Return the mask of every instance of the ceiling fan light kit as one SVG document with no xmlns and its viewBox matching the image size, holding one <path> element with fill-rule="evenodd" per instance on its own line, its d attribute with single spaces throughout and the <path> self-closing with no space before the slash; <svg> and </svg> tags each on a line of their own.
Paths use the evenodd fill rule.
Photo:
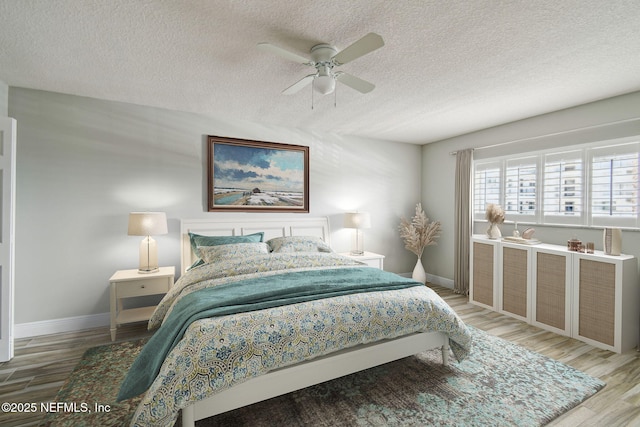
<svg viewBox="0 0 640 427">
<path fill-rule="evenodd" d="M 258 49 L 273 53 L 285 59 L 315 68 L 317 72 L 308 75 L 284 90 L 282 94 L 289 95 L 294 94 L 312 82 L 312 89 L 321 94 L 326 95 L 335 92 L 336 80 L 364 94 L 373 90 L 375 85 L 352 75 L 334 69 L 369 53 L 383 46 L 384 42 L 381 36 L 374 33 L 369 33 L 343 50 L 338 52 L 336 48 L 328 44 L 319 44 L 312 47 L 310 51 L 312 59 L 308 59 L 269 43 L 258 43 Z"/>
<path fill-rule="evenodd" d="M 338 53 L 336 48 L 326 44 L 319 44 L 311 47 L 311 53 L 314 65 L 317 71 L 314 77 L 313 85 L 315 90 L 321 94 L 324 95 L 332 93 L 335 89 L 335 76 L 333 71 L 334 65 L 332 58 Z"/>
</svg>

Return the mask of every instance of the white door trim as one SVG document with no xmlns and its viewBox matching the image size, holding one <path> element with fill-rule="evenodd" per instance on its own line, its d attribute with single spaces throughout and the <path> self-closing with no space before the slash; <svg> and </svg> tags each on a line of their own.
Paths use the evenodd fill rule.
<svg viewBox="0 0 640 427">
<path fill-rule="evenodd" d="M 14 263 L 15 265 L 14 254 L 15 237 L 14 233 L 16 176 L 16 133 L 17 123 L 15 119 L 0 116 L 0 190 L 1 196 L 0 223 L 0 362 L 8 361 L 14 356 Z"/>
</svg>

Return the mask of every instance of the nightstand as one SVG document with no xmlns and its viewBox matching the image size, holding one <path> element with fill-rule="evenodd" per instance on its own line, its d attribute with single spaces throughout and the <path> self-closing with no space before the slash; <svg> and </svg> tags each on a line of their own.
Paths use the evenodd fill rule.
<svg viewBox="0 0 640 427">
<path fill-rule="evenodd" d="M 159 272 L 144 274 L 139 273 L 137 269 L 116 271 L 110 279 L 110 306 L 111 316 L 110 329 L 112 342 L 115 340 L 117 326 L 128 323 L 138 322 L 149 320 L 156 306 L 151 306 L 127 309 L 123 309 L 122 299 L 127 298 L 160 294 L 164 294 L 168 292 L 174 283 L 175 271 L 175 267 L 160 267 Z"/>
<path fill-rule="evenodd" d="M 348 252 L 342 253 L 339 254 L 364 263 L 369 266 L 377 268 L 383 270 L 383 261 L 385 257 L 384 255 L 374 253 L 365 251 L 363 255 L 352 255 Z"/>
</svg>

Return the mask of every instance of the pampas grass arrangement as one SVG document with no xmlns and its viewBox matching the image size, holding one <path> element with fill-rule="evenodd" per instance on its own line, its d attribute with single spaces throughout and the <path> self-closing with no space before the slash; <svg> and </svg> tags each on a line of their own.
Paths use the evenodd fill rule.
<svg viewBox="0 0 640 427">
<path fill-rule="evenodd" d="M 415 215 L 410 221 L 403 217 L 399 227 L 400 235 L 405 244 L 405 248 L 417 255 L 420 259 L 425 248 L 430 245 L 435 245 L 441 231 L 441 225 L 439 221 L 431 222 L 424 212 L 420 202 L 415 207 Z"/>
<path fill-rule="evenodd" d="M 486 210 L 485 218 L 489 223 L 494 224 L 502 224 L 505 219 L 505 215 L 503 209 L 499 205 L 493 204 L 488 204 Z"/>
<path fill-rule="evenodd" d="M 493 204 L 488 204 L 486 210 L 485 217 L 490 224 L 486 232 L 487 236 L 491 239 L 498 239 L 502 237 L 501 232 L 498 225 L 503 223 L 505 219 L 505 215 L 503 209 L 499 205 Z"/>
</svg>

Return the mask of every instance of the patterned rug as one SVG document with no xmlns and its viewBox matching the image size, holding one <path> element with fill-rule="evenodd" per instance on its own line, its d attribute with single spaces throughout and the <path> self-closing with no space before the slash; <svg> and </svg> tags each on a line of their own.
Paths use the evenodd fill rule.
<svg viewBox="0 0 640 427">
<path fill-rule="evenodd" d="M 461 363 L 452 361 L 448 367 L 442 366 L 440 352 L 433 350 L 259 403 L 198 422 L 197 427 L 232 426 L 407 426 L 541 426 L 577 405 L 605 386 L 603 382 L 573 368 L 473 328 L 474 343 L 471 355 Z M 110 405 L 110 413 L 64 413 L 50 414 L 45 425 L 58 426 L 99 425 L 104 426 L 126 425 L 140 399 L 136 398 L 118 404 L 114 403 L 120 381 L 139 350 L 140 341 L 89 349 L 58 394 L 60 402 L 87 402 L 90 407 L 96 403 Z"/>
</svg>

